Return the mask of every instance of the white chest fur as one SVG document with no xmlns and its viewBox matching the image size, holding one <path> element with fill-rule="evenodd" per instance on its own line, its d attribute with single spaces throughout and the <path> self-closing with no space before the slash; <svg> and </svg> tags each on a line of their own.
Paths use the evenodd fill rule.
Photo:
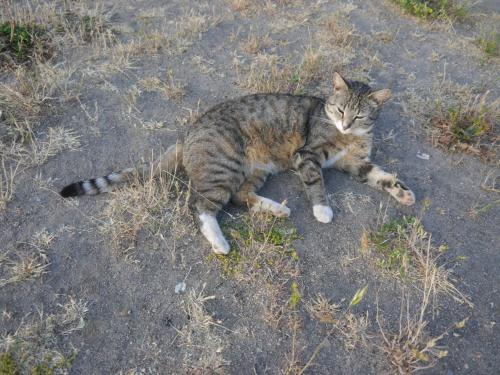
<svg viewBox="0 0 500 375">
<path fill-rule="evenodd" d="M 347 154 L 347 149 L 345 149 L 333 155 L 323 162 L 322 167 L 323 168 L 327 168 L 331 167 L 340 160 Z"/>
</svg>

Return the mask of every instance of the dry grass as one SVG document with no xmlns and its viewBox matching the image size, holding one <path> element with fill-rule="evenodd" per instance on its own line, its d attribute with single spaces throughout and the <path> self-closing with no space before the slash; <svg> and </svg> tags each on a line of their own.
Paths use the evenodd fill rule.
<svg viewBox="0 0 500 375">
<path fill-rule="evenodd" d="M 2 365 L 8 362 L 12 369 L 16 369 L 11 374 L 68 374 L 72 363 L 77 353 L 75 348 L 67 341 L 56 340 L 58 335 L 69 335 L 84 328 L 85 324 L 85 316 L 88 310 L 88 303 L 69 296 L 65 303 L 59 304 L 60 312 L 53 314 L 46 314 L 41 307 L 31 316 L 26 316 L 20 326 L 12 333 L 2 331 L 0 338 L 0 359 Z"/>
<path fill-rule="evenodd" d="M 328 327 L 328 336 L 338 338 L 343 344 L 345 349 L 350 351 L 366 345 L 370 336 L 368 332 L 369 321 L 367 315 L 360 315 L 353 312 L 353 307 L 360 303 L 367 289 L 361 289 L 353 298 L 348 306 L 342 306 L 342 303 L 332 303 L 320 294 L 311 301 L 306 304 L 306 308 L 312 318 Z"/>
<path fill-rule="evenodd" d="M 467 296 L 460 292 L 451 280 L 452 269 L 440 260 L 442 256 L 448 249 L 446 245 L 437 246 L 433 243 L 431 234 L 425 231 L 419 218 L 413 217 L 404 217 L 400 219 L 382 220 L 375 230 L 363 234 L 361 241 L 362 251 L 370 257 L 376 255 L 376 267 L 387 275 L 403 282 L 421 288 L 430 280 L 432 281 L 430 288 L 433 303 L 437 303 L 439 296 L 448 296 L 462 304 L 466 304 L 472 307 L 472 304 Z"/>
<path fill-rule="evenodd" d="M 355 7 L 349 8 L 341 12 L 336 12 L 329 15 L 326 18 L 323 22 L 324 33 L 324 37 L 323 41 L 328 43 L 333 46 L 342 47 L 346 47 L 351 44 L 356 33 L 356 30 L 353 25 L 348 22 L 348 16 L 351 11 L 355 9 Z"/>
<path fill-rule="evenodd" d="M 500 145 L 500 136 L 498 125 L 500 118 L 500 98 L 488 103 L 488 92 L 481 95 L 470 96 L 467 100 L 458 100 L 458 104 L 448 107 L 449 106 L 438 105 L 436 112 L 432 117 L 429 124 L 431 128 L 431 133 L 433 145 L 452 151 L 457 151 L 469 153 L 490 161 L 497 161 L 497 157 Z"/>
<path fill-rule="evenodd" d="M 48 267 L 50 263 L 49 259 L 46 253 L 49 249 L 56 235 L 47 232 L 46 230 L 42 230 L 34 235 L 31 241 L 18 243 L 15 249 L 2 250 L 0 253 L 0 287 L 32 279 L 39 278 L 48 272 Z"/>
<path fill-rule="evenodd" d="M 163 176 L 154 179 L 152 172 L 154 164 L 151 164 L 150 171 L 141 180 L 135 179 L 130 186 L 126 186 L 115 193 L 112 193 L 102 217 L 101 231 L 107 236 L 114 249 L 119 253 L 127 257 L 132 256 L 138 242 L 140 233 L 157 239 L 174 253 L 177 242 L 186 235 L 191 235 L 193 224 L 188 205 L 190 197 L 190 191 L 179 177 Z M 167 236 L 169 241 L 164 240 Z"/>
<path fill-rule="evenodd" d="M 334 12 L 329 14 L 322 19 L 321 24 L 322 28 L 315 33 L 313 37 L 313 42 L 323 54 L 328 61 L 331 69 L 340 71 L 351 62 L 355 55 L 353 46 L 356 40 L 356 29 L 349 21 L 349 13 L 356 8 L 353 4 L 348 4 Z"/>
<path fill-rule="evenodd" d="M 143 88 L 144 91 L 151 92 L 157 92 L 159 93 L 168 99 L 177 100 L 181 99 L 185 94 L 185 85 L 182 84 L 176 81 L 173 76 L 173 72 L 169 71 L 167 74 L 167 79 L 164 81 L 157 77 L 150 77 L 144 78 L 139 81 L 139 86 Z"/>
<path fill-rule="evenodd" d="M 8 254 L 3 254 L 0 264 L 1 272 L 3 277 L 0 280 L 0 288 L 6 285 L 40 277 L 48 272 L 47 269 L 50 264 L 47 255 L 42 251 L 37 251 L 30 254 L 26 254 L 14 256 L 8 256 Z"/>
<path fill-rule="evenodd" d="M 296 68 L 286 59 L 281 58 L 275 54 L 258 53 L 252 61 L 249 67 L 242 66 L 239 60 L 235 62 L 238 74 L 238 84 L 252 92 L 267 92 L 271 93 L 282 92 L 287 92 L 297 94 L 304 94 L 307 85 L 313 82 L 321 77 L 323 56 L 319 51 L 308 48 L 303 52 L 301 62 Z"/>
<path fill-rule="evenodd" d="M 257 15 L 264 14 L 275 14 L 278 10 L 289 9 L 292 7 L 303 5 L 301 0 L 226 0 L 231 10 L 238 12 L 242 14 L 247 17 L 253 17 Z"/>
<path fill-rule="evenodd" d="M 261 36 L 258 35 L 253 32 L 250 32 L 247 37 L 247 39 L 243 41 L 242 45 L 242 49 L 247 53 L 252 54 L 257 54 L 263 50 L 271 45 L 272 40 L 268 34 Z"/>
<path fill-rule="evenodd" d="M 223 372 L 224 367 L 229 364 L 223 357 L 224 345 L 224 341 L 218 331 L 225 328 L 211 316 L 206 307 L 207 301 L 214 300 L 215 295 L 207 296 L 205 293 L 205 285 L 198 291 L 193 289 L 188 292 L 182 303 L 182 307 L 187 317 L 186 324 L 180 329 L 179 334 L 181 341 L 181 345 L 185 348 L 184 353 L 183 364 L 189 371 L 207 373 L 219 373 Z"/>
<path fill-rule="evenodd" d="M 209 258 L 216 260 L 224 277 L 232 279 L 243 285 L 247 285 L 255 291 L 254 296 L 255 306 L 261 313 L 262 319 L 275 328 L 280 327 L 290 316 L 290 312 L 295 310 L 300 304 L 300 292 L 296 281 L 299 273 L 298 266 L 298 256 L 292 245 L 292 241 L 298 238 L 296 230 L 285 221 L 262 213 L 257 213 L 244 217 L 234 222 L 223 224 L 223 229 L 231 244 L 231 251 L 228 256 L 210 255 Z"/>
<path fill-rule="evenodd" d="M 253 60 L 246 72 L 239 69 L 238 72 L 239 76 L 238 80 L 238 84 L 252 92 L 286 92 L 290 83 L 294 71 L 292 67 L 287 61 L 280 59 L 278 55 L 271 54 L 259 53 Z"/>
<path fill-rule="evenodd" d="M 383 317 L 377 311 L 377 321 L 379 328 L 379 333 L 376 344 L 383 354 L 394 371 L 400 374 L 408 374 L 434 367 L 437 364 L 438 360 L 447 356 L 448 352 L 443 346 L 439 345 L 439 341 L 447 334 L 447 330 L 437 336 L 433 336 L 428 332 L 427 327 L 428 323 L 427 318 L 429 305 L 431 302 L 433 291 L 437 286 L 431 274 L 424 284 L 424 288 L 422 292 L 422 297 L 417 306 L 416 310 L 412 312 L 410 308 L 410 298 L 405 294 L 403 294 L 399 327 L 397 330 L 386 327 L 383 321 Z"/>
<path fill-rule="evenodd" d="M 14 166 L 11 165 L 7 167 L 5 164 L 5 160 L 2 158 L 1 162 L 2 164 L 0 175 L 0 212 L 4 210 L 8 202 L 12 199 L 14 190 L 14 181 L 19 167 L 19 163 Z"/>
</svg>

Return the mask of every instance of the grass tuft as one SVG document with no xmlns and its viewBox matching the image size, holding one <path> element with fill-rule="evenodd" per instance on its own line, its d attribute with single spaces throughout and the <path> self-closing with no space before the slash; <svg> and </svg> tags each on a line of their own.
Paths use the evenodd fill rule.
<svg viewBox="0 0 500 375">
<path fill-rule="evenodd" d="M 14 21 L 4 22 L 0 24 L 0 61 L 9 65 L 16 63 L 23 63 L 35 60 L 37 57 L 46 59 L 51 56 L 50 39 L 45 29 L 40 25 L 34 23 L 28 24 L 18 23 Z"/>
<path fill-rule="evenodd" d="M 455 21 L 462 21 L 468 16 L 468 6 L 464 1 L 456 0 L 391 0 L 401 7 L 407 12 L 420 18 L 429 19 L 445 19 Z"/>
<path fill-rule="evenodd" d="M 214 318 L 209 312 L 206 305 L 208 301 L 216 299 L 214 295 L 206 295 L 205 288 L 205 283 L 200 290 L 193 289 L 188 292 L 185 299 L 182 302 L 182 306 L 187 318 L 186 322 L 179 332 L 181 338 L 181 342 L 184 347 L 190 349 L 184 351 L 183 363 L 188 369 L 188 373 L 217 373 L 229 363 L 223 358 L 224 344 L 223 338 L 217 331 L 218 328 L 224 328 Z"/>
<path fill-rule="evenodd" d="M 439 105 L 435 115 L 430 121 L 433 143 L 435 145 L 451 151 L 459 151 L 469 153 L 480 157 L 486 160 L 495 160 L 498 153 L 500 138 L 498 126 L 500 118 L 500 99 L 487 103 L 488 91 L 482 95 L 470 96 L 467 101 L 462 101 L 456 106 L 445 108 Z"/>
<path fill-rule="evenodd" d="M 110 242 L 118 253 L 126 257 L 132 256 L 138 243 L 140 234 L 157 239 L 174 252 L 177 240 L 192 232 L 191 228 L 193 224 L 189 209 L 190 192 L 178 177 L 165 176 L 153 177 L 154 164 L 151 164 L 149 173 L 140 180 L 138 179 L 133 180 L 131 185 L 123 187 L 117 193 L 112 193 L 102 217 L 103 223 L 101 231 L 110 238 Z M 164 237 L 170 237 L 168 243 Z M 173 243 L 174 249 L 169 245 Z"/>
<path fill-rule="evenodd" d="M 365 344 L 370 337 L 367 330 L 369 322 L 367 316 L 357 314 L 351 310 L 357 304 L 351 304 L 344 306 L 340 303 L 333 303 L 319 293 L 313 300 L 306 303 L 306 309 L 312 318 L 325 325 L 329 328 L 328 335 L 335 337 L 342 341 L 346 350 L 353 350 L 363 344 Z M 366 291 L 366 287 L 361 289 L 353 296 L 352 300 L 358 299 L 362 290 Z"/>
<path fill-rule="evenodd" d="M 5 366 L 13 372 L 9 374 L 68 374 L 77 353 L 73 346 L 65 342 L 56 339 L 57 335 L 64 334 L 68 335 L 84 328 L 85 316 L 88 310 L 88 304 L 84 301 L 70 298 L 66 303 L 59 305 L 63 311 L 53 314 L 46 315 L 42 309 L 37 310 L 30 319 L 23 319 L 23 323 L 12 333 L 2 332 L 0 336 L 0 366 Z M 78 307 L 78 313 L 74 313 L 74 306 Z"/>
<path fill-rule="evenodd" d="M 488 58 L 497 58 L 500 54 L 500 34 L 496 31 L 489 32 L 483 32 L 481 36 L 477 37 L 475 40 L 476 45 L 478 45 Z"/>
<path fill-rule="evenodd" d="M 287 220 L 274 217 L 267 213 L 251 213 L 234 222 L 227 222 L 222 224 L 222 229 L 231 244 L 231 251 L 228 256 L 210 255 L 208 259 L 216 261 L 224 277 L 249 286 L 255 291 L 254 296 L 256 302 L 255 307 L 262 312 L 263 320 L 273 327 L 277 327 L 282 324 L 283 320 L 290 317 L 290 313 L 298 307 L 301 299 L 297 283 L 299 258 L 291 242 L 299 238 L 296 230 Z"/>
<path fill-rule="evenodd" d="M 441 256 L 449 249 L 446 245 L 436 246 L 431 242 L 431 234 L 425 231 L 420 219 L 415 217 L 402 217 L 404 218 L 392 219 L 382 223 L 374 230 L 362 236 L 362 242 L 368 242 L 368 249 L 362 249 L 363 252 L 370 251 L 376 255 L 376 266 L 388 274 L 404 283 L 423 285 L 431 277 L 433 284 L 432 295 L 433 301 L 437 301 L 438 297 L 442 295 L 448 296 L 459 302 L 472 306 L 470 300 L 456 288 L 450 278 L 452 270 L 447 268 L 445 264 L 439 264 Z"/>
</svg>

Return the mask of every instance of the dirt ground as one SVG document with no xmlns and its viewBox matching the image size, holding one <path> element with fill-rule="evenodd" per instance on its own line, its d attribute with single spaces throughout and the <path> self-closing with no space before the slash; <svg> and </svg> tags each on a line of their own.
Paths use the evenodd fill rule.
<svg viewBox="0 0 500 375">
<path fill-rule="evenodd" d="M 468 9 L 465 21 L 423 19 L 407 14 L 392 1 L 262 0 L 83 1 L 3 2 L 1 19 L 29 17 L 50 28 L 52 57 L 26 65 L 14 79 L 21 63 L 2 65 L 0 104 L 5 105 L 9 86 L 19 88 L 20 126 L 30 124 L 28 135 L 20 141 L 9 133 L 6 108 L 1 108 L 0 129 L 3 172 L 1 190 L 5 206 L 0 213 L 0 373 L 141 374 L 282 374 L 384 374 L 418 372 L 425 374 L 495 374 L 500 366 L 500 333 L 497 325 L 500 301 L 498 156 L 483 157 L 436 147 L 430 126 L 438 108 L 452 109 L 489 90 L 488 101 L 493 102 L 499 96 L 499 56 L 485 54 L 477 40 L 499 24 L 500 2 L 487 0 Z M 57 193 L 63 186 L 78 179 L 97 176 L 150 160 L 176 141 L 193 117 L 220 101 L 247 93 L 274 91 L 328 96 L 333 71 L 392 91 L 394 97 L 383 108 L 375 130 L 374 161 L 403 179 L 417 195 L 417 204 L 409 209 L 339 172 L 328 169 L 324 178 L 335 216 L 331 224 L 316 223 L 298 178 L 291 171 L 270 178 L 261 194 L 277 201 L 286 200 L 293 213 L 287 221 L 250 217 L 245 209 L 228 206 L 220 218 L 234 247 L 229 258 L 214 257 L 186 207 L 189 193 L 182 175 L 162 185 L 152 181 L 98 197 L 64 200 Z M 405 240 L 420 258 L 394 268 L 382 262 L 374 239 L 382 224 L 404 216 L 421 218 L 422 225 L 410 224 L 418 237 Z"/>
</svg>

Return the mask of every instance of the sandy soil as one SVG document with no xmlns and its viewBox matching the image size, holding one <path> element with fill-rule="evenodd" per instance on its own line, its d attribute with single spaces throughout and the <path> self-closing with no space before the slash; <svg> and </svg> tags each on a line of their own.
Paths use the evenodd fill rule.
<svg viewBox="0 0 500 375">
<path fill-rule="evenodd" d="M 448 105 L 454 92 L 463 95 L 491 90 L 489 98 L 498 98 L 498 59 L 488 59 L 473 42 L 483 26 L 498 22 L 499 3 L 492 1 L 474 6 L 470 21 L 453 25 L 417 19 L 404 13 L 390 1 L 168 1 L 105 1 L 79 4 L 81 12 L 104 16 L 113 39 L 103 43 L 105 32 L 89 42 L 68 43 L 62 35 L 51 65 L 71 71 L 64 86 L 59 86 L 38 117 L 34 133 L 40 141 L 49 139 L 49 128 L 71 129 L 81 144 L 71 151 L 62 146 L 40 166 L 26 165 L 16 174 L 13 197 L 0 215 L 1 280 L 13 273 L 8 261 L 31 254 L 46 255 L 44 275 L 0 286 L 0 328 L 2 350 L 6 351 L 8 334 L 15 338 L 19 328 L 59 312 L 70 297 L 86 305 L 83 323 L 65 334 L 61 321 L 35 348 L 52 348 L 69 357 L 73 347 L 77 355 L 67 368 L 54 371 L 75 374 L 237 373 L 255 374 L 303 373 L 316 374 L 382 374 L 398 372 L 385 351 L 376 313 L 382 316 L 387 332 L 397 333 L 407 307 L 402 296 L 409 296 L 408 310 L 417 316 L 421 286 L 388 275 L 375 263 L 376 254 L 364 254 L 360 245 L 363 232 L 375 228 L 384 210 L 388 217 L 420 216 L 435 245 L 447 244 L 448 248 L 436 262 L 451 272 L 450 280 L 474 305 L 440 294 L 425 312 L 426 331 L 431 338 L 446 332 L 438 344 L 444 346 L 435 367 L 421 371 L 426 374 L 494 374 L 500 366 L 498 321 L 500 275 L 498 192 L 481 188 L 486 176 L 498 176 L 497 164 L 465 154 L 446 152 L 431 145 L 424 115 L 435 110 L 437 99 Z M 177 210 L 170 223 L 161 222 L 160 230 L 151 229 L 147 221 L 139 225 L 130 249 L 124 251 L 109 232 L 121 216 L 108 207 L 139 206 L 138 217 L 154 216 L 162 203 L 144 208 L 140 197 L 120 201 L 120 193 L 65 201 L 56 192 L 69 182 L 137 164 L 169 146 L 188 125 L 186 118 L 230 97 L 265 90 L 270 81 L 280 89 L 327 96 L 334 69 L 351 78 L 363 79 L 376 87 L 393 89 L 393 98 L 384 108 L 377 123 L 374 161 L 397 174 L 415 191 L 418 203 L 409 209 L 334 170 L 325 172 L 326 185 L 335 211 L 332 224 L 317 223 L 297 177 L 291 171 L 271 178 L 261 194 L 278 201 L 286 200 L 293 213 L 285 225 L 296 228 L 300 237 L 291 242 L 299 260 L 267 263 L 268 273 L 250 267 L 231 275 L 223 271 L 224 261 L 210 256 L 210 249 L 188 215 L 168 192 L 163 211 Z M 319 294 L 336 303 L 356 321 L 350 326 L 320 323 L 307 309 Z M 221 218 L 230 227 L 247 214 L 245 210 L 229 206 Z M 301 63 L 307 50 L 322 56 L 317 66 L 310 68 Z M 353 295 L 367 284 L 368 290 L 360 303 L 347 309 Z M 271 58 L 279 59 L 276 72 L 264 80 L 258 73 L 272 70 Z M 50 241 L 35 242 L 42 230 L 54 237 Z M 299 302 L 290 303 L 294 285 L 298 285 Z M 184 280 L 187 290 L 177 294 L 174 287 Z M 432 361 L 423 356 L 418 364 L 424 367 Z M 420 350 L 415 342 L 406 348 Z M 123 221 L 133 222 L 128 212 Z"/>
</svg>

